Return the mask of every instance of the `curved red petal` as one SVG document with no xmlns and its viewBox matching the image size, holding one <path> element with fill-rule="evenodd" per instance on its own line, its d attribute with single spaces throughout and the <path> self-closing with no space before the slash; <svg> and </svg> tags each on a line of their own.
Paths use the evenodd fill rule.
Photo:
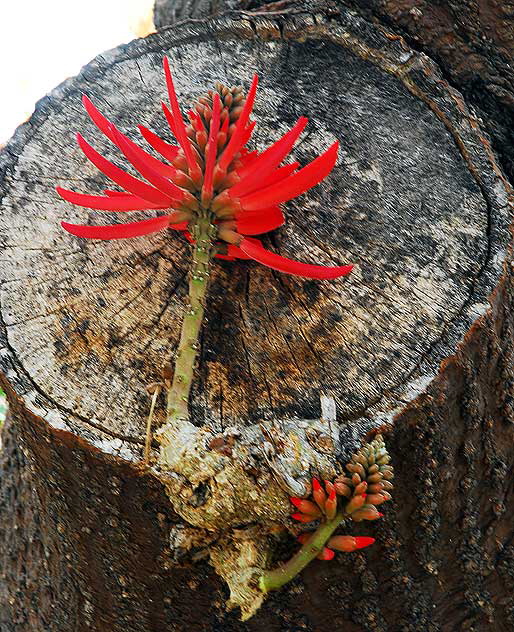
<svg viewBox="0 0 514 632">
<path fill-rule="evenodd" d="M 171 162 L 176 158 L 180 148 L 165 141 L 156 134 L 144 126 L 138 124 L 138 128 L 145 139 L 152 147 L 166 159 Z"/>
<path fill-rule="evenodd" d="M 159 206 L 151 203 L 144 199 L 133 195 L 120 192 L 110 191 L 106 197 L 77 193 L 60 187 L 56 187 L 56 191 L 61 197 L 67 201 L 77 205 L 98 210 L 115 211 L 151 210 L 168 208 L 168 204 Z"/>
<path fill-rule="evenodd" d="M 314 279 L 332 279 L 348 275 L 351 271 L 354 265 L 332 267 L 307 264 L 288 259 L 264 249 L 261 244 L 257 245 L 251 242 L 247 239 L 243 239 L 239 246 L 242 251 L 256 261 L 273 269 L 286 273 Z"/>
<path fill-rule="evenodd" d="M 247 131 L 247 124 L 254 104 L 258 81 L 258 76 L 254 75 L 251 86 L 244 104 L 243 109 L 237 121 L 235 129 L 219 161 L 219 167 L 224 170 L 227 169 L 234 156 L 244 145 L 246 141 Z"/>
<path fill-rule="evenodd" d="M 337 159 L 337 155 L 339 143 L 336 141 L 330 148 L 302 169 L 287 178 L 264 189 L 256 191 L 241 198 L 240 201 L 243 208 L 250 210 L 266 207 L 284 202 L 300 195 L 320 182 L 328 175 L 333 168 Z"/>
<path fill-rule="evenodd" d="M 292 148 L 299 136 L 303 131 L 308 121 L 306 117 L 301 117 L 297 122 L 293 128 L 256 158 L 249 166 L 244 168 L 237 173 L 241 178 L 240 182 L 230 189 L 230 194 L 237 197 L 248 194 L 261 184 L 260 189 L 272 184 L 273 182 L 268 183 L 262 182 L 285 158 Z"/>
<path fill-rule="evenodd" d="M 88 114 L 93 122 L 97 127 L 101 131 L 105 134 L 105 136 L 116 145 L 111 128 L 113 125 L 105 116 L 100 113 L 98 109 L 94 106 L 90 99 L 86 95 L 82 95 L 82 102 Z"/>
<path fill-rule="evenodd" d="M 198 167 L 197 160 L 192 148 L 191 143 L 187 135 L 184 122 L 178 101 L 169 65 L 168 57 L 164 57 L 163 64 L 171 109 L 171 117 L 168 116 L 167 109 L 165 107 L 165 114 L 168 121 L 173 128 L 172 130 L 184 152 L 190 171 L 190 176 Z"/>
<path fill-rule="evenodd" d="M 139 148 L 136 144 L 131 142 L 114 128 L 113 132 L 117 144 L 122 152 L 131 163 L 139 172 L 144 177 L 161 192 L 178 202 L 182 200 L 184 196 L 184 191 L 168 179 L 155 170 L 153 161 L 158 162 L 151 156 L 152 160 L 148 160 L 148 154 Z"/>
<path fill-rule="evenodd" d="M 232 244 L 227 244 L 227 255 L 233 259 L 253 260 L 253 258 L 248 255 L 242 251 L 239 247 Z M 262 246 L 260 240 L 252 237 L 246 237 L 245 241 L 249 242 L 258 246 Z"/>
<path fill-rule="evenodd" d="M 169 216 L 158 217 L 131 223 L 101 226 L 94 226 L 70 224 L 65 222 L 61 222 L 61 226 L 68 232 L 78 237 L 105 240 L 136 237 L 145 235 L 159 231 L 169 226 Z"/>
<path fill-rule="evenodd" d="M 171 177 L 177 172 L 173 167 L 162 162 L 141 148 L 125 135 L 121 133 L 119 129 L 100 112 L 86 95 L 83 95 L 82 100 L 84 106 L 91 119 L 98 129 L 104 133 L 113 143 L 121 149 L 118 141 L 115 135 L 120 135 L 129 145 L 143 157 L 156 172 L 165 177 Z"/>
<path fill-rule="evenodd" d="M 204 180 L 202 188 L 202 199 L 211 199 L 213 191 L 213 175 L 217 154 L 217 139 L 219 130 L 221 107 L 221 101 L 218 93 L 216 93 L 213 100 L 213 108 L 209 131 L 209 136 L 206 148 L 206 160 L 204 174 Z"/>
<path fill-rule="evenodd" d="M 112 197 L 132 197 L 132 194 L 126 192 L 108 189 L 104 189 L 104 192 L 107 196 Z"/>
<path fill-rule="evenodd" d="M 284 224 L 285 219 L 280 207 L 276 206 L 268 209 L 263 209 L 262 212 L 245 214 L 244 211 L 238 218 L 236 215 L 236 228 L 238 233 L 245 235 L 255 235 L 265 233 L 275 229 Z"/>
<path fill-rule="evenodd" d="M 119 185 L 135 195 L 158 205 L 164 205 L 169 204 L 170 198 L 160 191 L 127 173 L 103 157 L 79 134 L 77 134 L 78 144 L 88 159 L 101 171 Z"/>
<path fill-rule="evenodd" d="M 263 189 L 282 181 L 294 172 L 300 165 L 297 161 L 274 170 L 273 172 L 263 175 L 262 179 L 260 178 L 247 182 L 248 186 L 243 189 L 238 188 L 239 182 L 227 191 L 232 196 L 234 191 L 242 191 L 241 195 L 247 195 L 259 189 Z"/>
</svg>

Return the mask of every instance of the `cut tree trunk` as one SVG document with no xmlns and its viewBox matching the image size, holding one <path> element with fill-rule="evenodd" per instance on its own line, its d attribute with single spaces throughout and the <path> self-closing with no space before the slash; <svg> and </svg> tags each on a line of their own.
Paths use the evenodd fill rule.
<svg viewBox="0 0 514 632">
<path fill-rule="evenodd" d="M 0 158 L 2 209 L 1 365 L 12 418 L 6 426 L 1 476 L 0 531 L 8 545 L 1 557 L 0 630 L 10 631 L 127 630 L 356 630 L 511 630 L 514 623 L 512 512 L 514 508 L 514 343 L 509 188 L 478 120 L 469 112 L 461 95 L 446 83 L 433 61 L 409 48 L 401 38 L 343 10 L 337 15 L 301 13 L 267 17 L 235 14 L 208 22 L 188 21 L 101 56 L 39 103 L 31 120 L 18 130 Z M 97 194 L 107 183 L 76 149 L 72 133 L 79 130 L 110 158 L 120 159 L 79 107 L 84 92 L 133 140 L 138 122 L 165 133 L 159 102 L 166 97 L 160 62 L 165 53 L 171 60 L 180 100 L 184 107 L 216 81 L 248 86 L 254 71 L 262 77 L 255 109 L 254 147 L 261 150 L 305 114 L 311 122 L 293 154 L 303 165 L 338 138 L 343 143 L 338 164 L 325 183 L 286 206 L 286 225 L 263 240 L 270 249 L 301 260 L 327 264 L 358 263 L 350 278 L 333 282 L 314 282 L 286 276 L 248 262 L 220 262 L 214 271 L 191 406 L 193 423 L 220 438 L 269 424 L 272 440 L 290 433 L 291 420 L 319 417 L 319 394 L 331 394 L 338 403 L 338 427 L 332 430 L 337 458 L 342 464 L 368 434 L 381 427 L 396 470 L 395 494 L 383 520 L 354 530 L 377 537 L 375 547 L 328 562 L 314 562 L 293 583 L 271 596 L 248 623 L 224 609 L 229 590 L 206 561 L 219 532 L 187 525 L 179 498 L 171 499 L 157 473 L 140 464 L 149 399 L 144 387 L 155 380 L 178 342 L 189 254 L 186 242 L 173 233 L 117 242 L 80 241 L 61 230 L 60 220 L 99 223 L 100 212 L 72 208 L 54 193 L 55 184 Z M 270 480 L 269 444 L 255 453 L 255 481 L 264 489 Z M 276 558 L 287 558 L 296 547 L 292 537 L 280 538 Z M 197 489 L 188 497 L 199 516 L 209 501 Z M 249 526 L 231 519 L 222 538 L 229 539 Z M 287 512 L 286 492 L 279 510 Z"/>
</svg>

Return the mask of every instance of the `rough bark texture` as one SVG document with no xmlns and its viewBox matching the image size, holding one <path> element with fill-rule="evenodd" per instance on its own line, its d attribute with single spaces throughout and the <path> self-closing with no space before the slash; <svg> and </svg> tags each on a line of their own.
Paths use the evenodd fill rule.
<svg viewBox="0 0 514 632">
<path fill-rule="evenodd" d="M 514 505 L 514 375 L 513 288 L 508 226 L 507 185 L 476 119 L 469 113 L 460 95 L 446 84 L 435 65 L 389 33 L 343 11 L 330 19 L 306 14 L 264 18 L 237 16 L 204 25 L 192 22 L 133 43 L 94 61 L 79 77 L 58 88 L 14 138 L 3 153 L 2 366 L 13 418 L 4 431 L 0 527 L 9 546 L 1 561 L 0 630 L 311 630 L 511 630 L 514 623 L 512 516 Z M 263 78 L 255 146 L 262 148 L 303 113 L 312 118 L 311 132 L 295 153 L 304 162 L 337 136 L 345 148 L 330 182 L 287 208 L 288 225 L 270 238 L 270 247 L 306 260 L 359 261 L 358 272 L 346 282 L 317 284 L 280 276 L 248 263 L 220 264 L 212 292 L 211 317 L 203 339 L 198 383 L 192 405 L 196 423 L 245 426 L 259 419 L 315 415 L 319 391 L 332 391 L 339 405 L 341 459 L 371 429 L 394 420 L 386 440 L 398 475 L 393 504 L 382 523 L 354 530 L 379 539 L 368 553 L 340 557 L 335 563 L 313 563 L 294 583 L 269 599 L 255 618 L 244 624 L 223 610 L 228 591 L 204 560 L 206 543 L 218 536 L 188 529 L 173 511 L 160 483 L 137 465 L 148 402 L 142 390 L 177 341 L 187 250 L 179 240 L 166 235 L 125 243 L 80 243 L 59 231 L 59 219 L 88 216 L 59 201 L 52 192 L 57 172 L 59 183 L 90 191 L 105 183 L 72 147 L 71 130 L 93 130 L 78 107 L 80 92 L 85 91 L 128 133 L 140 122 L 161 127 L 157 106 L 164 93 L 159 63 L 164 51 L 173 58 L 181 100 L 190 100 L 216 79 L 246 83 L 256 69 Z M 277 557 L 290 555 L 292 540 L 284 539 Z"/>
</svg>

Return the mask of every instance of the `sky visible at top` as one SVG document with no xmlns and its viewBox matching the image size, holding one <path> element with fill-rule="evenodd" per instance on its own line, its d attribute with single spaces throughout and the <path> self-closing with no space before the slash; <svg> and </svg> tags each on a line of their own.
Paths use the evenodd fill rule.
<svg viewBox="0 0 514 632">
<path fill-rule="evenodd" d="M 2 98 L 0 102 L 0 147 L 12 136 L 16 127 L 25 121 L 32 113 L 36 102 L 64 80 L 75 75 L 95 56 L 120 44 L 128 42 L 153 30 L 152 15 L 153 0 L 24 0 L 0 0 L 0 68 L 2 80 Z"/>
</svg>

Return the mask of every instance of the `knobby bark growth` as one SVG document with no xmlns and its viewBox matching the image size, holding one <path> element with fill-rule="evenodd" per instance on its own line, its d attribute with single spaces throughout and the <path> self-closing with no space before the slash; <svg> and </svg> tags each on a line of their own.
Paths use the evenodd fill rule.
<svg viewBox="0 0 514 632">
<path fill-rule="evenodd" d="M 430 60 L 409 48 L 396 34 L 338 8 L 327 16 L 291 11 L 285 15 L 232 15 L 207 24 L 188 22 L 131 44 L 96 60 L 76 79 L 58 88 L 8 145 L 1 159 L 3 220 L 2 369 L 13 416 L 4 433 L 0 527 L 9 545 L 2 554 L 0 629 L 87 630 L 215 630 L 391 630 L 512 629 L 514 604 L 511 586 L 514 564 L 512 543 L 514 384 L 513 292 L 508 207 L 509 188 L 478 121 Z M 287 208 L 288 223 L 269 242 L 284 254 L 325 257 L 327 262 L 357 258 L 360 264 L 352 282 L 315 284 L 281 276 L 244 264 L 221 264 L 212 286 L 211 313 L 202 338 L 198 379 L 192 399 L 192 417 L 205 431 L 212 452 L 237 453 L 238 434 L 263 420 L 273 424 L 248 474 L 264 487 L 270 476 L 286 475 L 279 444 L 291 436 L 292 419 L 317 417 L 319 392 L 331 391 L 339 404 L 337 429 L 308 437 L 311 453 L 321 455 L 329 439 L 342 462 L 369 431 L 390 422 L 386 440 L 397 473 L 393 504 L 380 524 L 368 527 L 378 543 L 368 551 L 310 565 L 296 581 L 273 596 L 247 624 L 224 610 L 228 590 L 206 561 L 238 549 L 250 559 L 258 537 L 275 538 L 275 559 L 287 559 L 296 545 L 291 537 L 264 535 L 262 525 L 236 524 L 237 505 L 226 531 L 190 527 L 174 509 L 159 480 L 139 464 L 149 403 L 143 385 L 156 379 L 157 367 L 176 342 L 188 251 L 180 242 L 161 237 L 110 247 L 73 241 L 59 231 L 58 222 L 73 211 L 53 195 L 57 175 L 80 190 L 106 183 L 71 148 L 71 132 L 87 125 L 78 105 L 81 91 L 101 101 L 127 133 L 140 121 L 159 129 L 160 61 L 165 52 L 176 62 L 182 97 L 193 99 L 217 79 L 246 83 L 255 69 L 264 78 L 258 120 L 273 122 L 255 142 L 260 148 L 303 113 L 311 118 L 312 133 L 296 151 L 303 162 L 335 136 L 347 148 L 330 184 Z M 215 476 L 185 484 L 174 508 L 194 522 L 209 507 Z M 287 514 L 287 493 L 276 511 Z"/>
</svg>

